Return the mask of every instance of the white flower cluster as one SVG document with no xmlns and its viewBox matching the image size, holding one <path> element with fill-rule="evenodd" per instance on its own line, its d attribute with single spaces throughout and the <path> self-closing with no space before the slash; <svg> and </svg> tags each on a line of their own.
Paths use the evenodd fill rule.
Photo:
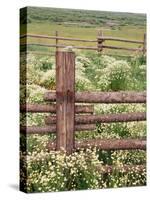
<svg viewBox="0 0 150 200">
<path fill-rule="evenodd" d="M 98 82 L 98 86 L 104 90 L 125 90 L 127 88 L 128 84 L 128 80 L 129 80 L 131 75 L 130 71 L 130 67 L 126 61 L 119 61 L 112 59 L 110 63 L 108 61 L 107 66 L 105 62 L 104 65 L 106 67 L 100 70 L 96 70 L 97 74 L 95 78 L 96 78 Z"/>
<path fill-rule="evenodd" d="M 31 85 L 27 85 L 27 89 L 26 93 L 27 91 L 26 99 L 28 103 L 38 103 L 43 102 L 43 99 L 45 92 L 49 91 L 43 87 L 33 84 Z"/>
<path fill-rule="evenodd" d="M 91 149 L 89 148 L 84 151 L 83 150 L 76 152 L 69 156 L 64 153 L 60 152 L 45 152 L 45 151 L 29 153 L 29 155 L 21 154 L 22 166 L 27 166 L 27 185 L 25 186 L 28 192 L 36 192 L 59 191 L 69 190 L 86 189 L 96 189 L 100 188 L 125 186 L 140 185 L 145 183 L 145 175 L 146 175 L 144 170 L 139 174 L 136 170 L 125 173 L 122 167 L 124 163 L 128 163 L 133 162 L 136 164 L 140 164 L 139 157 L 139 153 L 138 151 L 133 154 L 128 151 L 118 151 L 112 152 L 110 157 L 109 153 L 106 154 L 105 151 L 101 152 L 101 161 L 99 160 L 99 156 L 96 151 L 96 149 Z M 104 162 L 103 160 L 104 158 L 105 162 L 112 162 L 113 166 L 115 167 L 112 173 L 105 174 L 101 174 L 99 170 L 103 171 Z M 22 167 L 21 175 L 22 173 L 22 183 L 26 177 L 25 178 L 24 172 Z M 122 169 L 118 174 L 117 168 Z M 130 156 L 132 160 L 126 160 Z M 107 154 L 106 161 L 104 155 Z M 141 161 L 142 159 L 142 153 L 141 155 Z"/>
<path fill-rule="evenodd" d="M 34 152 L 31 154 L 27 155 L 27 157 L 25 160 L 25 156 L 21 155 L 21 160 L 27 164 L 27 169 L 28 174 L 27 179 L 27 191 L 30 192 L 39 191 L 43 192 L 48 191 L 74 190 L 78 189 L 95 189 L 103 187 L 103 182 L 102 177 L 98 171 L 97 172 L 96 167 L 99 163 L 99 166 L 103 163 L 99 161 L 95 150 L 87 149 L 85 152 L 81 150 L 80 152 L 76 152 L 68 156 L 64 153 L 60 152 L 51 152 L 49 153 L 42 151 L 40 153 Z"/>
</svg>

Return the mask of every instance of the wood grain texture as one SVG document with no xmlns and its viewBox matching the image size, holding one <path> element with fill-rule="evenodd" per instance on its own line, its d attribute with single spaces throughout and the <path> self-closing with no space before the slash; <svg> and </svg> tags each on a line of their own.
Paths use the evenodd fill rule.
<svg viewBox="0 0 150 200">
<path fill-rule="evenodd" d="M 56 144 L 56 149 L 59 150 L 64 150 L 69 154 L 71 153 L 73 148 L 74 148 L 74 127 L 75 107 L 75 53 L 73 52 L 64 52 L 58 51 L 60 52 L 56 52 L 56 119 L 57 117 L 56 124 L 56 135 L 57 133 L 56 139 L 57 137 Z"/>
<path fill-rule="evenodd" d="M 75 142 L 75 146 L 74 151 L 78 149 L 95 148 L 99 149 L 100 150 L 135 150 L 137 149 L 142 150 L 146 150 L 146 140 L 144 139 L 100 139 L 96 138 L 98 139 L 89 139 L 77 141 Z M 55 150 L 56 146 L 56 144 L 57 143 L 49 141 L 48 146 L 49 150 Z"/>
<path fill-rule="evenodd" d="M 75 95 L 75 100 L 76 102 L 85 103 L 121 103 L 146 103 L 146 92 L 76 92 Z M 56 93 L 54 92 L 47 92 L 46 94 L 45 92 L 44 99 L 46 100 L 53 101 L 51 102 L 56 101 Z"/>
<path fill-rule="evenodd" d="M 96 147 L 101 150 L 129 150 L 136 149 L 145 150 L 146 148 L 146 140 L 140 139 L 91 139 L 89 140 L 84 140 L 77 142 L 76 141 L 75 147 L 76 149 L 79 148 Z"/>
<path fill-rule="evenodd" d="M 75 124 L 86 124 L 100 123 L 109 123 L 120 122 L 124 122 L 141 121 L 145 121 L 146 119 L 146 113 L 144 112 L 140 112 L 134 113 L 134 112 L 132 113 L 127 113 L 111 114 L 92 115 L 76 115 L 75 118 Z M 46 116 L 45 123 L 48 124 L 55 124 L 56 122 L 56 116 L 48 116 L 47 118 Z"/>
<path fill-rule="evenodd" d="M 43 104 L 31 104 L 27 103 L 29 104 L 21 104 L 20 107 L 20 111 L 23 112 L 41 113 L 56 113 L 56 104 L 45 105 Z M 75 105 L 75 113 L 86 113 L 93 114 L 94 112 L 94 105 Z"/>
<path fill-rule="evenodd" d="M 56 124 L 52 124 L 54 125 L 44 126 L 21 126 L 20 128 L 20 132 L 23 134 L 38 134 L 42 135 L 43 134 L 56 133 Z M 75 125 L 75 131 L 89 131 L 94 130 L 96 129 L 96 125 L 94 124 L 77 124 L 79 125 Z"/>
<path fill-rule="evenodd" d="M 103 44 L 104 40 L 102 39 L 103 35 L 103 33 L 101 29 L 98 33 L 97 43 L 98 51 L 99 52 L 101 52 L 103 49 Z"/>
</svg>

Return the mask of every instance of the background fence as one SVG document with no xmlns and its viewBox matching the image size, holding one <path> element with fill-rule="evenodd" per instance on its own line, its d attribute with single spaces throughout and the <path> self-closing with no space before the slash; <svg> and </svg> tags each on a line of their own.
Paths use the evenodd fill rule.
<svg viewBox="0 0 150 200">
<path fill-rule="evenodd" d="M 30 134 L 37 134 L 56 133 L 56 141 L 50 141 L 48 145 L 49 150 L 55 150 L 66 151 L 67 154 L 71 154 L 75 150 L 82 148 L 84 149 L 88 147 L 95 147 L 101 150 L 136 150 L 134 149 L 146 150 L 146 138 L 134 139 L 96 139 L 77 141 L 75 139 L 75 131 L 92 130 L 96 129 L 96 123 L 126 122 L 137 121 L 142 121 L 146 120 L 146 112 L 112 114 L 94 115 L 94 105 L 76 105 L 75 103 L 119 103 L 146 103 L 146 92 L 75 92 L 75 54 L 70 48 L 70 51 L 56 51 L 56 92 L 51 92 L 45 93 L 44 98 L 46 102 L 52 102 L 54 103 L 49 105 L 29 104 L 21 105 L 21 112 L 43 112 L 56 114 L 56 115 L 45 117 L 45 126 L 40 127 L 34 126 L 25 127 L 21 127 L 21 133 Z M 131 168 L 140 171 L 146 168 L 144 165 L 130 166 L 127 165 L 122 168 L 126 171 L 129 171 Z M 112 171 L 113 166 L 105 166 L 103 172 L 107 173 Z"/>
<path fill-rule="evenodd" d="M 92 40 L 91 40 L 76 38 L 63 37 L 58 35 L 58 31 L 56 31 L 55 36 L 38 35 L 32 34 L 28 34 L 22 35 L 21 34 L 20 39 L 27 38 L 45 39 L 50 40 L 55 40 L 55 42 L 54 44 L 46 43 L 34 43 L 28 42 L 27 45 L 30 46 L 35 46 L 52 47 L 56 48 L 57 52 L 60 49 L 70 45 L 75 49 L 90 50 L 101 52 L 106 49 L 115 50 L 123 50 L 133 52 L 139 52 L 145 54 L 146 52 L 146 34 L 143 35 L 143 41 L 135 40 L 131 40 L 123 38 L 119 38 L 107 36 L 104 36 L 102 31 L 99 31 L 96 39 Z M 127 47 L 125 46 L 121 46 L 109 45 L 104 43 L 108 41 L 118 41 L 122 43 L 128 43 L 133 44 L 131 43 L 137 44 L 140 46 L 136 48 Z M 87 43 L 91 43 L 95 46 L 77 46 L 72 44 L 71 42 L 78 42 Z M 65 41 L 70 43 L 68 44 L 61 44 L 60 41 Z M 26 43 L 21 42 L 21 45 L 26 45 Z M 35 53 L 43 55 L 43 52 L 38 53 L 38 52 Z"/>
</svg>

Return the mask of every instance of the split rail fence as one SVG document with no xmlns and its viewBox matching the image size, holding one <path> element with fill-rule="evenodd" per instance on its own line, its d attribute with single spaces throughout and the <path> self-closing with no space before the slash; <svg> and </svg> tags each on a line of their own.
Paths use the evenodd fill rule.
<svg viewBox="0 0 150 200">
<path fill-rule="evenodd" d="M 59 44 L 59 41 L 81 42 L 84 43 L 93 43 L 96 45 L 94 46 L 77 46 L 70 44 L 74 49 L 91 50 L 95 50 L 99 52 L 103 51 L 105 49 L 120 50 L 133 51 L 140 52 L 144 54 L 146 53 L 146 34 L 143 35 L 143 40 L 133 40 L 122 38 L 112 37 L 108 36 L 104 36 L 102 31 L 99 31 L 98 34 L 97 38 L 92 40 L 86 39 L 74 38 L 64 37 L 58 36 L 58 32 L 57 30 L 55 36 L 41 35 L 29 34 L 25 34 L 20 36 L 20 39 L 27 38 L 33 38 L 42 39 L 55 40 L 55 44 L 37 43 L 32 43 L 28 42 L 27 45 L 36 46 L 51 47 L 55 47 L 57 51 L 62 48 L 64 48 L 68 45 L 63 44 Z M 115 41 L 125 43 L 132 43 L 141 45 L 137 48 L 135 48 L 119 46 L 106 45 L 105 42 L 108 41 Z M 21 45 L 26 45 L 26 43 L 21 42 Z"/>
<path fill-rule="evenodd" d="M 45 118 L 45 126 L 40 127 L 34 126 L 25 126 L 21 127 L 21 133 L 30 134 L 56 134 L 56 140 L 48 143 L 49 150 L 54 150 L 63 151 L 65 150 L 67 154 L 71 154 L 74 151 L 81 148 L 85 149 L 88 147 L 95 147 L 101 150 L 134 150 L 138 149 L 142 150 L 146 150 L 146 138 L 136 139 L 94 139 L 78 141 L 75 140 L 75 131 L 95 130 L 96 126 L 96 123 L 127 122 L 136 121 L 146 121 L 146 112 L 110 114 L 104 114 L 98 115 L 94 114 L 94 106 L 88 104 L 91 103 L 104 103 L 108 104 L 123 103 L 146 103 L 146 92 L 129 92 L 125 91 L 121 92 L 75 92 L 75 53 L 72 51 L 56 51 L 56 92 L 49 92 L 45 93 L 44 98 L 46 102 L 51 102 L 51 104 L 44 105 L 36 104 L 31 104 L 21 105 L 21 112 L 33 112 L 52 113 L 54 114 Z M 145 169 L 145 165 L 133 165 L 131 166 L 125 165 L 123 169 L 125 171 L 129 171 L 132 169 L 136 169 L 137 171 L 141 171 Z M 110 172 L 113 170 L 113 166 L 104 166 L 104 173 Z M 79 105 L 75 103 L 88 103 L 87 105 Z"/>
</svg>

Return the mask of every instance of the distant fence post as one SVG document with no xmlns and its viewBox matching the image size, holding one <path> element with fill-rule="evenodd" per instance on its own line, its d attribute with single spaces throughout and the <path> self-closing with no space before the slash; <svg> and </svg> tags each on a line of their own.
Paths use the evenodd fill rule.
<svg viewBox="0 0 150 200">
<path fill-rule="evenodd" d="M 101 30 L 99 31 L 98 32 L 97 42 L 98 52 L 101 52 L 103 49 L 103 41 L 105 40 L 101 39 L 103 36 L 103 31 Z"/>
<path fill-rule="evenodd" d="M 75 107 L 75 53 L 71 51 L 67 50 L 68 51 L 57 51 L 56 54 L 56 120 L 56 150 L 65 150 L 68 154 L 72 153 L 72 151 L 74 147 L 74 135 Z"/>
<path fill-rule="evenodd" d="M 147 53 L 146 52 L 146 33 L 144 33 L 143 48 L 143 54 Z"/>
<path fill-rule="evenodd" d="M 58 44 L 58 37 L 57 39 L 58 35 L 58 31 L 55 32 L 56 40 L 56 45 L 59 45 Z M 56 46 L 56 51 L 58 51 L 58 47 Z"/>
</svg>

